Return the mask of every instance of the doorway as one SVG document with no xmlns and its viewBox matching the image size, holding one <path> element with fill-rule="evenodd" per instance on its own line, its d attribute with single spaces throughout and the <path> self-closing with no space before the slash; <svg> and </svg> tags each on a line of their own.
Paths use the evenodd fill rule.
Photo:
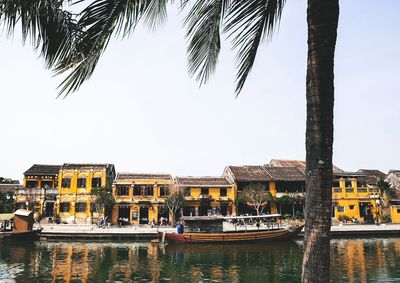
<svg viewBox="0 0 400 283">
<path fill-rule="evenodd" d="M 157 223 L 158 221 L 159 223 L 162 216 L 164 220 L 164 223 L 168 223 L 169 221 L 169 212 L 168 208 L 167 208 L 164 206 L 159 206 L 158 209 L 158 216 Z"/>
<path fill-rule="evenodd" d="M 148 208 L 149 207 L 142 207 L 141 206 L 140 211 L 139 218 L 140 216 L 139 224 L 148 224 L 149 222 L 148 215 L 149 217 Z"/>
<path fill-rule="evenodd" d="M 120 218 L 127 222 L 130 222 L 130 207 L 123 206 L 125 207 L 118 207 L 118 216 L 119 220 Z"/>
<path fill-rule="evenodd" d="M 54 215 L 54 202 L 46 202 L 45 207 L 45 217 L 53 217 Z"/>
</svg>

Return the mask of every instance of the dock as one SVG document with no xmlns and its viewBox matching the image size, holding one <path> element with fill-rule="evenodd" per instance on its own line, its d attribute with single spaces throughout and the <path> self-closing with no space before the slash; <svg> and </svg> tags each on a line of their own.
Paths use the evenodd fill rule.
<svg viewBox="0 0 400 283">
<path fill-rule="evenodd" d="M 400 224 L 378 224 L 380 225 L 372 224 L 339 224 L 339 225 L 331 227 L 331 238 L 350 237 L 359 237 L 363 238 L 374 237 L 391 237 L 396 236 L 400 237 Z"/>
</svg>

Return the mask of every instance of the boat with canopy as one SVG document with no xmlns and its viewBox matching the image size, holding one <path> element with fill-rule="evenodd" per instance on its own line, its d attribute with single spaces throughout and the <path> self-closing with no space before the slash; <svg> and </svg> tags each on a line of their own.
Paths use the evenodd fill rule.
<svg viewBox="0 0 400 283">
<path fill-rule="evenodd" d="M 263 241 L 270 240 L 277 240 L 290 239 L 298 235 L 304 225 L 290 226 L 283 226 L 280 220 L 281 214 L 269 214 L 271 215 L 247 216 L 230 216 L 226 217 L 220 216 L 197 216 L 181 217 L 182 224 L 178 225 L 176 233 L 167 232 L 159 233 L 162 241 L 188 243 L 210 243 L 233 242 Z"/>
</svg>

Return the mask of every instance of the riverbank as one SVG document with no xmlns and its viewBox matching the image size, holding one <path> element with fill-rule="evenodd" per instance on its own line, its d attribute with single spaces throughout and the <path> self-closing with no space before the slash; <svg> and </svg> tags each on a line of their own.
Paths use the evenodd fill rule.
<svg viewBox="0 0 400 283">
<path fill-rule="evenodd" d="M 382 237 L 387 236 L 400 236 L 400 224 L 378 224 L 380 225 L 372 224 L 339 224 L 339 225 L 331 227 L 331 235 L 333 238 L 338 237 L 374 237 L 378 236 Z"/>
<path fill-rule="evenodd" d="M 46 240 L 47 239 L 129 239 L 148 240 L 157 238 L 157 232 L 171 232 L 176 231 L 176 228 L 168 227 L 164 227 L 152 228 L 146 225 L 140 226 L 115 227 L 105 228 L 100 228 L 94 225 L 64 224 L 46 224 L 42 226 L 41 238 Z M 400 224 L 383 224 L 377 225 L 355 224 L 341 224 L 336 226 L 331 226 L 331 234 L 332 238 L 349 237 L 371 237 L 400 236 Z M 300 233 L 299 237 L 303 237 L 303 233 Z"/>
</svg>

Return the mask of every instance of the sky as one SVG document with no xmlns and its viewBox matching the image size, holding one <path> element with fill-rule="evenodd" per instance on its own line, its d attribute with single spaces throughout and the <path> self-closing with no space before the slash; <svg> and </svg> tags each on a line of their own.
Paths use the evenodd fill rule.
<svg viewBox="0 0 400 283">
<path fill-rule="evenodd" d="M 289 0 L 285 7 L 279 29 L 270 41 L 260 47 L 254 67 L 240 96 L 235 99 L 235 54 L 231 49 L 229 39 L 224 38 L 221 54 L 216 72 L 207 85 L 200 87 L 197 82 L 188 76 L 187 70 L 185 33 L 182 27 L 183 14 L 171 6 L 168 21 L 154 33 L 140 27 L 131 38 L 122 40 L 114 37 L 102 58 L 92 78 L 76 92 L 63 99 L 57 99 L 57 86 L 62 80 L 45 68 L 42 60 L 30 45 L 23 46 L 19 34 L 9 39 L 4 32 L 0 36 L 0 152 L 0 176 L 22 180 L 24 171 L 34 164 L 91 163 L 114 163 L 118 172 L 163 172 L 178 176 L 221 175 L 226 165 L 266 164 L 272 159 L 305 159 L 305 85 L 307 46 L 306 1 Z M 335 61 L 335 117 L 334 164 L 347 171 L 375 168 L 386 172 L 390 169 L 400 169 L 399 125 L 400 115 L 400 38 L 397 31 L 400 26 L 400 0 L 385 0 L 378 5 L 372 0 L 341 0 L 341 5 Z"/>
</svg>

